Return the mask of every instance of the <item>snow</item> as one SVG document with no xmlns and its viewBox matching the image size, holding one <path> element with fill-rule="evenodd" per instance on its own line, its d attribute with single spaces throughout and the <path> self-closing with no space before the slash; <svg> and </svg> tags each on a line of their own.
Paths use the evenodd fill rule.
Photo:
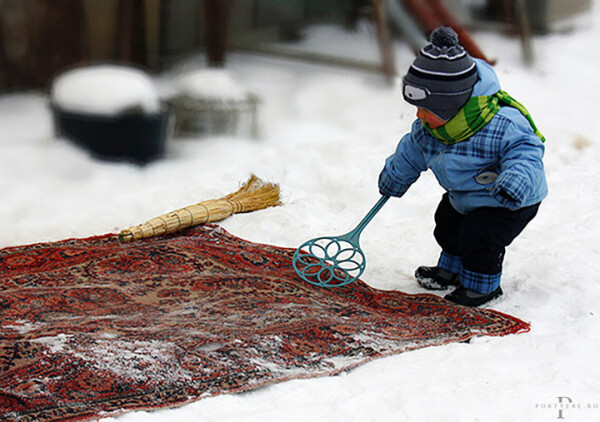
<svg viewBox="0 0 600 422">
<path fill-rule="evenodd" d="M 64 351 L 66 345 L 73 336 L 64 334 L 59 334 L 55 336 L 39 337 L 30 341 L 34 342 L 32 343 L 37 343 L 42 344 L 47 346 L 49 353 L 59 353 Z"/>
<path fill-rule="evenodd" d="M 165 380 L 165 373 L 168 373 L 169 381 L 174 383 L 191 379 L 190 375 L 178 365 L 173 343 L 168 342 L 154 341 L 138 341 L 132 342 L 110 339 L 110 341 L 99 341 L 92 347 L 83 351 L 68 351 L 74 357 L 90 364 L 95 368 L 103 372 L 108 372 L 120 376 L 126 373 L 133 381 L 148 383 L 152 385 L 158 385 Z"/>
<path fill-rule="evenodd" d="M 600 142 L 596 135 L 600 89 L 597 77 L 600 61 L 595 44 L 600 37 L 599 1 L 594 2 L 594 13 L 578 20 L 573 30 L 535 38 L 537 60 L 533 68 L 523 65 L 519 39 L 486 32 L 473 33 L 484 51 L 499 60 L 495 67 L 504 88 L 528 107 L 547 140 L 546 168 L 551 191 L 538 216 L 508 250 L 503 279 L 504 297 L 490 307 L 531 322 L 530 333 L 499 338 L 480 337 L 467 344 L 452 344 L 418 350 L 376 360 L 335 377 L 286 381 L 247 393 L 208 398 L 178 408 L 147 412 L 132 412 L 106 420 L 115 422 L 196 421 L 506 421 L 510 420 L 547 421 L 559 418 L 559 401 L 567 397 L 579 407 L 563 409 L 563 418 L 573 421 L 600 420 L 600 288 L 596 265 L 600 260 L 599 184 Z M 263 57 L 232 54 L 228 60 L 228 70 L 238 84 L 262 97 L 260 119 L 262 136 L 258 140 L 220 136 L 198 139 L 175 139 L 170 142 L 168 157 L 144 167 L 97 161 L 68 141 L 55 139 L 45 97 L 35 92 L 0 96 L 0 247 L 115 232 L 171 210 L 230 193 L 252 173 L 281 185 L 284 205 L 253 213 L 236 215 L 220 223 L 232 234 L 256 242 L 295 247 L 312 237 L 349 232 L 379 198 L 376 179 L 384 162 L 414 118 L 415 111 L 379 75 Z M 424 174 L 402 199 L 391 199 L 362 233 L 361 244 L 368 261 L 362 279 L 375 288 L 421 293 L 411 274 L 418 265 L 435 263 L 439 252 L 432 235 L 434 211 L 442 192 L 431 173 Z M 376 49 L 373 33 L 346 36 L 337 28 L 320 26 L 315 29 L 320 49 L 329 37 L 342 45 L 336 50 L 370 58 Z M 395 53 L 398 69 L 403 73 L 413 58 L 410 48 L 398 40 Z M 53 348 L 66 347 L 66 336 L 44 339 Z"/>
<path fill-rule="evenodd" d="M 186 95 L 195 98 L 210 100 L 212 99 L 217 100 L 241 101 L 246 98 L 247 92 L 236 81 L 230 72 L 225 69 L 195 69 L 182 73 L 172 84 L 172 95 Z"/>
<path fill-rule="evenodd" d="M 138 109 L 146 113 L 154 113 L 158 111 L 160 106 L 160 100 L 158 90 L 155 83 L 149 75 L 140 70 L 128 67 L 116 65 L 97 65 L 86 67 L 79 67 L 64 72 L 53 81 L 50 94 L 53 102 L 64 110 L 113 116 L 128 110 Z"/>
</svg>

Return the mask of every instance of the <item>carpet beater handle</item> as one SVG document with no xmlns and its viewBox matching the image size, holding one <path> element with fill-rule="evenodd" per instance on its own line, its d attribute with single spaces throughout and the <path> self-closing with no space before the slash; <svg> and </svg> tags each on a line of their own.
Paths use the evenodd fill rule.
<svg viewBox="0 0 600 422">
<path fill-rule="evenodd" d="M 309 283 L 322 287 L 340 287 L 356 281 L 364 271 L 366 266 L 366 258 L 359 244 L 360 235 L 366 226 L 389 199 L 389 195 L 383 195 L 373 207 L 353 230 L 343 235 L 318 237 L 304 242 L 295 252 L 293 256 L 293 267 L 298 276 Z"/>
</svg>

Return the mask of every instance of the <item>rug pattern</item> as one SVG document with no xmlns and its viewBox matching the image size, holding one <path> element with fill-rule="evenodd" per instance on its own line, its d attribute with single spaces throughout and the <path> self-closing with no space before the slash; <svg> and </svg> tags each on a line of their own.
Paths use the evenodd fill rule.
<svg viewBox="0 0 600 422">
<path fill-rule="evenodd" d="M 128 410 L 173 406 L 217 394 L 243 392 L 277 381 L 336 374 L 375 358 L 419 348 L 461 341 L 480 335 L 499 336 L 528 331 L 527 323 L 494 311 L 463 308 L 432 295 L 412 295 L 374 289 L 360 281 L 344 287 L 332 289 L 315 287 L 298 279 L 290 265 L 294 250 L 249 242 L 233 236 L 217 226 L 206 226 L 170 236 L 123 245 L 112 235 L 7 248 L 0 251 L 0 419 L 20 421 L 81 420 L 118 414 Z"/>
</svg>

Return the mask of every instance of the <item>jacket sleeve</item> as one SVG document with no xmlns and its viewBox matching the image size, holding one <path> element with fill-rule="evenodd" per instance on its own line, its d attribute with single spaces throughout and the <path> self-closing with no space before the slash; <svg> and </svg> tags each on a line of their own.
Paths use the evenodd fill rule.
<svg viewBox="0 0 600 422">
<path fill-rule="evenodd" d="M 545 148 L 541 140 L 536 135 L 513 123 L 509 127 L 506 134 L 509 140 L 503 151 L 500 161 L 500 173 L 491 190 L 491 194 L 504 206 L 513 210 L 522 207 L 534 192 L 544 175 L 543 157 Z"/>
<path fill-rule="evenodd" d="M 379 176 L 379 189 L 381 194 L 399 197 L 403 196 L 409 188 L 419 177 L 421 172 L 428 170 L 421 147 L 415 142 L 413 134 L 410 133 L 405 135 L 399 143 L 394 154 L 387 158 L 385 165 Z"/>
</svg>

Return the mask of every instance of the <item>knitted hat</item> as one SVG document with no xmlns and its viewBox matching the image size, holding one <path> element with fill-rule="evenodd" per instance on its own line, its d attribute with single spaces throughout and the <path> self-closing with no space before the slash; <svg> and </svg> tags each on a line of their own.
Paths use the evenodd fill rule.
<svg viewBox="0 0 600 422">
<path fill-rule="evenodd" d="M 458 35 L 449 27 L 441 26 L 434 30 L 430 37 L 430 43 L 420 51 L 403 80 L 403 95 L 405 100 L 411 104 L 428 110 L 444 120 L 450 120 L 469 99 L 473 88 L 478 78 L 475 62 L 458 42 Z"/>
</svg>

